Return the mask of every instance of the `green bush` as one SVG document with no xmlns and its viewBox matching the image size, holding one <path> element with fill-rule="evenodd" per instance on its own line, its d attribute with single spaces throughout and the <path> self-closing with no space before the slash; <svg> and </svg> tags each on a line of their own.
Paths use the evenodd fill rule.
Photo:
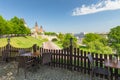
<svg viewBox="0 0 120 80">
<path fill-rule="evenodd" d="M 52 41 L 54 42 L 59 41 L 55 38 L 53 38 Z"/>
</svg>

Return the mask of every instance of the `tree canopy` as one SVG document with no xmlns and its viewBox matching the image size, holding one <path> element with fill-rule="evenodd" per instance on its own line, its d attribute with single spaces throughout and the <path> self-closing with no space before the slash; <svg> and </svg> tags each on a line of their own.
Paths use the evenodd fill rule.
<svg viewBox="0 0 120 80">
<path fill-rule="evenodd" d="M 74 39 L 73 40 L 72 44 L 74 46 L 72 47 L 77 47 L 77 38 L 73 36 L 74 35 L 67 33 L 69 34 L 65 34 L 63 41 L 63 46 L 62 44 L 63 48 L 66 48 L 70 46 L 70 38 Z"/>
<path fill-rule="evenodd" d="M 90 34 L 86 34 L 84 40 L 83 38 L 83 42 L 89 50 L 94 52 L 101 53 L 112 53 L 112 49 L 108 46 L 107 45 L 107 39 L 102 36 L 101 36 L 98 34 L 92 33 L 88 33 Z"/>
<path fill-rule="evenodd" d="M 90 34 L 86 34 L 84 39 L 83 42 L 84 44 L 88 44 L 88 43 L 96 40 L 97 38 L 98 40 L 101 39 L 101 36 L 97 34 L 93 33 L 88 33 Z"/>
<path fill-rule="evenodd" d="M 64 34 L 60 33 L 57 35 L 57 38 L 61 41 L 59 42 L 63 42 L 64 36 Z"/>
<path fill-rule="evenodd" d="M 44 32 L 45 35 L 51 36 L 55 36 L 58 35 L 54 32 Z"/>
<path fill-rule="evenodd" d="M 1 16 L 0 17 L 0 34 L 9 34 L 11 30 L 11 29 L 6 20 Z"/>
<path fill-rule="evenodd" d="M 108 36 L 109 43 L 112 48 L 117 51 L 118 54 L 120 54 L 120 26 L 119 26 L 112 28 L 109 33 Z"/>
<path fill-rule="evenodd" d="M 18 18 L 18 17 L 15 16 L 15 17 L 9 20 L 5 20 L 1 15 L 0 17 L 0 34 L 30 34 L 30 29 L 27 27 L 25 25 L 23 20 Z"/>
</svg>

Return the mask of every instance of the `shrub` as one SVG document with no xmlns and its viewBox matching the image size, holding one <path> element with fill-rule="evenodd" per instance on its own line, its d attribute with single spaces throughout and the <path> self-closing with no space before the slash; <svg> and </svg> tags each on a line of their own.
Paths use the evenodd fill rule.
<svg viewBox="0 0 120 80">
<path fill-rule="evenodd" d="M 53 38 L 52 41 L 54 42 L 59 41 L 55 38 Z"/>
</svg>

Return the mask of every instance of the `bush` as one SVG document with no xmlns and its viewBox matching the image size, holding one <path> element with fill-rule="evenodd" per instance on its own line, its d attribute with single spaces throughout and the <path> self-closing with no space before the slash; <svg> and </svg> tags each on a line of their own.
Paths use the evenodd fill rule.
<svg viewBox="0 0 120 80">
<path fill-rule="evenodd" d="M 53 38 L 52 41 L 54 42 L 59 41 L 55 38 Z"/>
</svg>

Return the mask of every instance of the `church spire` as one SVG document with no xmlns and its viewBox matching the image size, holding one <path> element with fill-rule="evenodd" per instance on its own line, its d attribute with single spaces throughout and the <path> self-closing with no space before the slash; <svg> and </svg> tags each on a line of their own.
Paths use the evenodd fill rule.
<svg viewBox="0 0 120 80">
<path fill-rule="evenodd" d="M 37 22 L 36 21 L 35 26 L 38 26 Z"/>
<path fill-rule="evenodd" d="M 39 32 L 39 28 L 37 22 L 35 24 L 35 29 L 37 33 Z"/>
</svg>

